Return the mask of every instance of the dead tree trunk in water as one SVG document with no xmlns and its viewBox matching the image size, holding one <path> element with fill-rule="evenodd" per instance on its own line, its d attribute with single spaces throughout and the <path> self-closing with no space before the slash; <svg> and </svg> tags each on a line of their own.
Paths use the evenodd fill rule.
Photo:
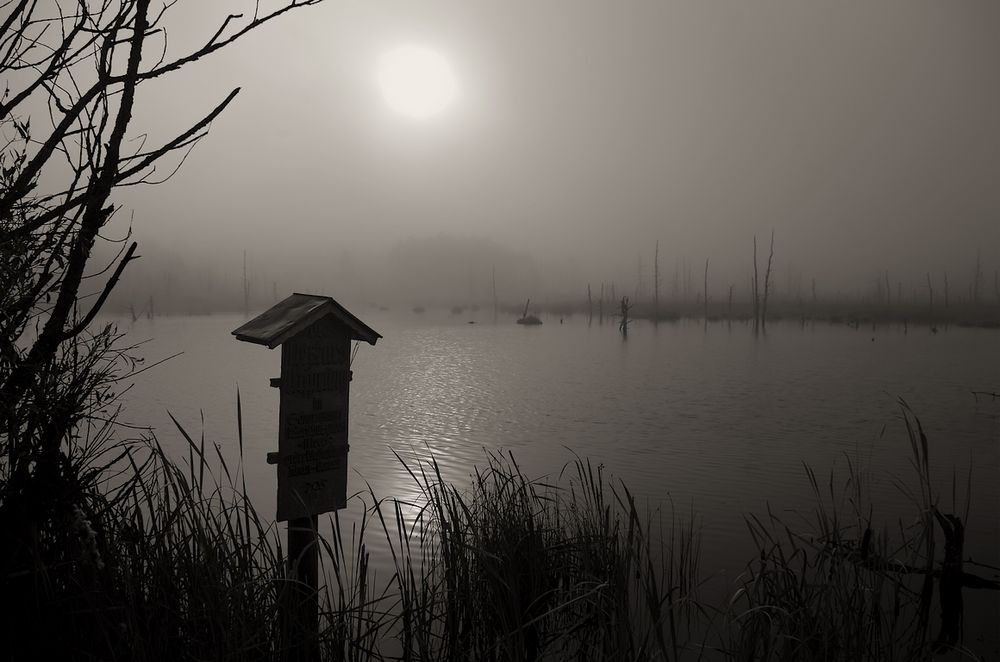
<svg viewBox="0 0 1000 662">
<path fill-rule="evenodd" d="M 945 539 L 945 552 L 940 575 L 939 586 L 941 617 L 941 627 L 937 639 L 934 643 L 933 650 L 938 653 L 953 649 L 961 634 L 961 626 L 963 611 L 963 599 L 962 595 L 963 575 L 964 526 L 960 518 L 951 514 L 942 515 L 935 507 L 933 513 L 942 529 Z"/>
<path fill-rule="evenodd" d="M 752 287 L 753 308 L 754 322 L 753 327 L 755 333 L 759 331 L 760 321 L 759 292 L 759 282 L 757 258 L 757 246 L 756 235 L 753 236 L 753 255 L 754 273 Z"/>
<path fill-rule="evenodd" d="M 591 286 L 588 282 L 587 288 L 588 308 L 588 323 L 592 322 L 593 313 L 592 298 Z"/>
<path fill-rule="evenodd" d="M 603 304 L 605 288 L 605 285 L 602 281 L 600 296 L 598 305 L 599 313 L 599 323 L 603 325 Z"/>
<path fill-rule="evenodd" d="M 658 264 L 658 239 L 655 245 L 653 270 L 654 284 L 654 305 L 653 316 L 655 322 L 659 319 L 659 288 L 660 280 Z"/>
<path fill-rule="evenodd" d="M 949 306 L 949 288 L 947 272 L 946 270 L 944 273 L 944 307 L 947 309 Z"/>
<path fill-rule="evenodd" d="M 767 307 L 769 291 L 770 277 L 772 269 L 774 231 L 772 230 L 770 242 L 770 249 L 766 272 L 765 273 L 763 300 L 761 312 L 761 329 L 766 331 L 766 321 Z"/>
<path fill-rule="evenodd" d="M 621 301 L 621 315 L 620 330 L 624 338 L 627 338 L 628 332 L 628 326 L 630 322 L 629 317 L 629 312 L 630 306 L 628 297 L 624 296 Z"/>
<path fill-rule="evenodd" d="M 244 248 L 243 253 L 243 300 L 244 316 L 249 317 L 249 284 L 247 278 L 246 251 Z"/>
<path fill-rule="evenodd" d="M 692 297 L 693 291 L 692 266 L 690 262 L 687 262 L 687 272 L 686 276 L 687 282 L 687 288 L 688 292 L 687 297 L 689 301 Z"/>
<path fill-rule="evenodd" d="M 884 272 L 885 285 L 886 289 L 886 304 L 891 306 L 891 289 L 888 270 Z"/>
<path fill-rule="evenodd" d="M 978 250 L 973 279 L 972 296 L 973 303 L 979 303 L 980 282 L 982 277 L 981 260 L 981 255 Z"/>
<path fill-rule="evenodd" d="M 731 284 L 729 287 L 728 299 L 727 312 L 727 317 L 732 318 L 732 308 L 733 292 L 734 286 Z"/>
<path fill-rule="evenodd" d="M 637 256 L 637 278 L 634 296 L 635 300 L 639 301 L 642 294 L 644 294 L 643 285 L 643 269 L 642 265 L 641 252 Z"/>
<path fill-rule="evenodd" d="M 706 322 L 708 319 L 708 295 L 707 291 L 708 283 L 708 278 L 709 260 L 710 259 L 706 258 L 704 276 L 704 315 Z"/>
<path fill-rule="evenodd" d="M 493 315 L 494 323 L 498 322 L 497 321 L 498 315 L 498 304 L 496 288 L 495 270 L 495 266 L 491 270 L 492 288 L 493 310 Z M 588 286 L 588 295 L 589 293 L 589 284 Z"/>
<path fill-rule="evenodd" d="M 929 272 L 927 272 L 926 275 L 927 282 L 929 294 L 929 313 L 932 319 L 933 317 L 933 308 L 934 302 L 932 281 Z"/>
</svg>

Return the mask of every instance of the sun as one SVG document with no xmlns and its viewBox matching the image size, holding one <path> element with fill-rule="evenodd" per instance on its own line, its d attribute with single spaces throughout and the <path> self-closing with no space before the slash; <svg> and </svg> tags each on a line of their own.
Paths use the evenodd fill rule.
<svg viewBox="0 0 1000 662">
<path fill-rule="evenodd" d="M 457 82 L 449 62 L 437 52 L 422 46 L 414 45 L 404 45 L 387 52 L 380 57 L 377 69 L 377 77 L 385 102 L 393 111 L 413 119 L 427 119 L 440 113 L 451 104 L 457 94 Z"/>
</svg>

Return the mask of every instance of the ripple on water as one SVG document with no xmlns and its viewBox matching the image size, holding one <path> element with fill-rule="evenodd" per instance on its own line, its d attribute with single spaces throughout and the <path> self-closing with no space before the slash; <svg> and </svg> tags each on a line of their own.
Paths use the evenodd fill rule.
<svg viewBox="0 0 1000 662">
<path fill-rule="evenodd" d="M 419 501 L 420 492 L 393 452 L 411 460 L 435 456 L 446 479 L 464 483 L 487 449 L 509 448 L 529 475 L 556 474 L 575 454 L 603 463 L 642 500 L 657 503 L 670 495 L 676 504 L 694 504 L 700 519 L 706 572 L 739 573 L 749 551 L 742 514 L 773 504 L 777 508 L 808 507 L 812 499 L 801 463 L 808 462 L 820 476 L 846 468 L 847 458 L 873 471 L 872 486 L 879 506 L 892 517 L 912 510 L 888 476 L 910 480 L 909 451 L 896 399 L 903 396 L 924 422 L 931 444 L 931 459 L 942 493 L 949 495 L 952 466 L 961 477 L 974 462 L 973 505 L 967 546 L 971 555 L 1000 565 L 1000 533 L 994 525 L 1000 492 L 994 477 L 1000 474 L 1000 404 L 974 401 L 968 390 L 995 387 L 1000 350 L 996 332 L 959 328 L 936 334 L 879 329 L 879 343 L 844 326 L 772 324 L 766 337 L 755 338 L 744 325 L 635 324 L 624 343 L 613 324 L 587 326 L 586 319 L 526 328 L 509 323 L 471 325 L 366 312 L 361 316 L 384 335 L 376 347 L 361 347 L 354 366 L 350 416 L 351 442 L 349 491 Z M 167 408 L 194 431 L 200 431 L 199 411 L 204 410 L 206 436 L 232 455 L 236 447 L 235 394 L 238 383 L 244 410 L 246 467 L 251 495 L 264 514 L 273 516 L 275 479 L 263 456 L 275 446 L 278 398 L 267 379 L 278 374 L 278 353 L 234 341 L 229 332 L 243 321 L 234 315 L 139 320 L 132 331 L 132 339 L 154 338 L 142 348 L 151 361 L 184 350 L 184 355 L 139 376 L 128 398 L 127 419 L 155 426 L 164 444 L 186 458 L 183 443 L 166 416 Z M 369 546 L 375 564 L 387 563 L 384 544 L 376 537 Z M 359 497 L 343 515 L 356 522 L 363 506 Z"/>
</svg>

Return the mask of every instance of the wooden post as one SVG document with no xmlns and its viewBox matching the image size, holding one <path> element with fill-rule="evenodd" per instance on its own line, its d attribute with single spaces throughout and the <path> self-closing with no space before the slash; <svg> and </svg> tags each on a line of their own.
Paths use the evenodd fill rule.
<svg viewBox="0 0 1000 662">
<path fill-rule="evenodd" d="M 318 515 L 289 520 L 287 532 L 287 570 L 281 617 L 283 625 L 282 640 L 285 659 L 289 662 L 315 662 L 319 661 L 318 548 L 317 530 L 318 524 Z"/>
</svg>

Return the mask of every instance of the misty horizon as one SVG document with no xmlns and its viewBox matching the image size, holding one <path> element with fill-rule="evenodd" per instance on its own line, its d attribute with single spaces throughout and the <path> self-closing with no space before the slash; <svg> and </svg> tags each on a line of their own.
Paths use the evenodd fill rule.
<svg viewBox="0 0 1000 662">
<path fill-rule="evenodd" d="M 263 309 L 295 291 L 328 291 L 353 304 L 454 306 L 492 304 L 495 284 L 498 303 L 505 307 L 520 306 L 527 297 L 548 304 L 586 301 L 589 286 L 595 302 L 604 286 L 608 303 L 613 292 L 631 297 L 634 303 L 652 302 L 655 295 L 654 278 L 655 246 L 647 254 L 635 253 L 632 265 L 604 268 L 569 258 L 558 262 L 539 258 L 528 251 L 518 251 L 486 238 L 440 233 L 432 236 L 408 238 L 365 254 L 345 247 L 329 256 L 275 256 L 275 251 L 246 252 L 248 298 L 252 310 Z M 777 235 L 770 293 L 777 300 L 870 303 L 893 302 L 920 307 L 932 299 L 934 288 L 940 306 L 948 289 L 952 304 L 974 303 L 988 308 L 1000 303 L 998 271 L 985 261 L 981 250 L 952 270 L 891 272 L 887 269 L 858 270 L 833 281 L 818 280 L 807 267 L 782 256 L 780 239 Z M 113 293 L 108 306 L 116 314 L 144 307 L 151 296 L 163 312 L 213 312 L 243 310 L 243 250 L 233 245 L 230 253 L 201 257 L 150 242 L 143 245 L 142 258 L 129 266 L 129 277 Z M 659 300 L 668 305 L 702 301 L 707 267 L 709 303 L 720 303 L 731 297 L 740 307 L 752 303 L 753 244 L 751 239 L 747 264 L 720 264 L 712 259 L 672 255 L 668 246 L 659 245 Z M 768 256 L 769 236 L 757 236 L 760 279 Z M 100 254 L 107 261 L 114 254 Z"/>
<path fill-rule="evenodd" d="M 654 243 L 660 241 L 662 287 L 671 290 L 674 270 L 699 272 L 707 258 L 711 264 L 709 297 L 744 288 L 752 265 L 752 240 L 775 232 L 775 286 L 813 282 L 826 296 L 861 294 L 888 275 L 907 295 L 948 273 L 958 295 L 966 295 L 979 256 L 987 296 L 1000 261 L 1000 150 L 999 5 L 987 1 L 952 5 L 931 2 L 841 3 L 807 7 L 775 0 L 751 6 L 694 2 L 637 3 L 611 8 L 595 3 L 478 7 L 443 1 L 406 9 L 387 3 L 312 6 L 279 30 L 234 46 L 225 55 L 151 88 L 136 110 L 136 119 L 154 137 L 208 108 L 236 84 L 241 95 L 165 184 L 122 190 L 114 231 L 123 236 L 129 219 L 144 259 L 129 266 L 134 285 L 157 282 L 179 264 L 190 275 L 215 264 L 216 278 L 240 278 L 246 249 L 256 292 L 305 290 L 312 278 L 348 299 L 417 300 L 470 296 L 469 290 L 441 293 L 435 276 L 421 286 L 386 269 L 396 247 L 445 236 L 468 246 L 480 243 L 534 265 L 534 281 L 509 268 L 498 285 L 505 299 L 579 297 L 588 283 L 615 282 L 632 293 L 641 280 L 650 285 Z M 382 102 L 376 68 L 380 56 L 397 43 L 421 43 L 446 57 L 458 82 L 453 101 L 436 116 L 418 120 L 400 116 Z M 212 26 L 223 8 L 191 5 L 179 9 L 167 48 L 179 50 L 203 37 L 188 24 Z M 451 278 L 467 279 L 463 263 L 483 257 L 481 248 L 457 256 Z M 343 277 L 346 268 L 378 284 L 365 291 Z M 496 265 L 478 264 L 477 280 Z"/>
</svg>

